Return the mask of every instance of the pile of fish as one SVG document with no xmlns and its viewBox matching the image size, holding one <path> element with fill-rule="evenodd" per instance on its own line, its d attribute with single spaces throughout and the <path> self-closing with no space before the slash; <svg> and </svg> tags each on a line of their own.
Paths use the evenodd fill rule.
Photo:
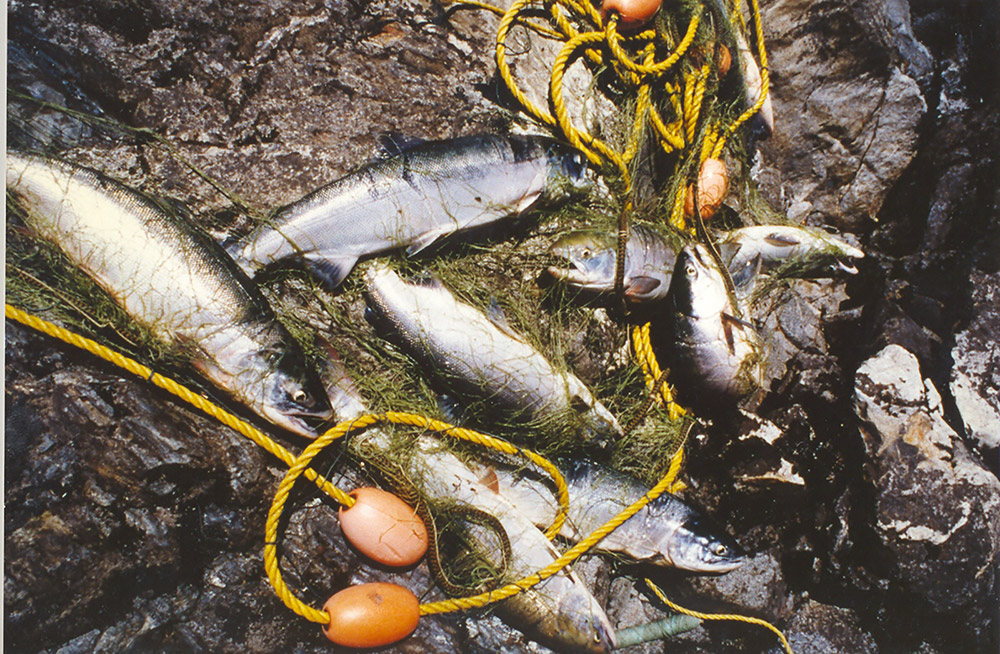
<svg viewBox="0 0 1000 654">
<path fill-rule="evenodd" d="M 446 236 L 523 214 L 540 203 L 558 204 L 589 186 L 581 156 L 541 137 L 483 135 L 448 141 L 419 143 L 389 154 L 285 207 L 244 236 L 220 245 L 200 231 L 189 219 L 96 172 L 40 156 L 8 153 L 7 192 L 22 208 L 26 227 L 54 243 L 137 321 L 183 354 L 195 370 L 257 415 L 296 434 L 313 438 L 331 424 L 365 413 L 366 404 L 335 355 L 312 370 L 299 345 L 281 325 L 251 276 L 268 267 L 302 262 L 331 288 L 338 287 L 359 261 L 401 248 L 411 255 Z M 731 403 L 759 386 L 764 353 L 749 313 L 754 280 L 785 269 L 795 260 L 794 274 L 820 275 L 852 271 L 847 262 L 864 255 L 826 232 L 790 226 L 747 227 L 719 235 L 718 244 L 728 276 L 704 245 L 636 225 L 625 253 L 625 297 L 651 317 L 653 342 L 687 404 L 708 409 L 721 400 Z M 476 407 L 476 427 L 500 423 L 522 425 L 526 435 L 541 425 L 560 425 L 577 435 L 579 452 L 613 448 L 624 434 L 616 418 L 575 374 L 556 365 L 494 311 L 483 311 L 462 300 L 431 274 L 403 276 L 383 260 L 368 266 L 364 274 L 366 315 L 376 332 L 408 354 L 436 386 L 463 405 Z M 552 562 L 560 554 L 540 530 L 552 522 L 556 503 L 544 480 L 506 465 L 464 463 L 433 438 L 422 436 L 402 464 L 428 498 L 459 502 L 494 515 L 504 527 L 513 550 L 509 577 L 521 578 Z M 680 498 L 664 494 L 603 540 L 596 548 L 638 563 L 718 574 L 737 568 L 744 558 L 740 546 Z M 578 576 L 569 570 L 501 603 L 500 610 L 517 626 L 550 646 L 571 651 L 605 652 L 615 647 L 615 633 L 602 608 Z M 641 482 L 588 460 L 576 459 L 561 464 L 570 488 L 570 514 L 559 537 L 568 542 L 580 540 L 648 491 Z M 548 275 L 595 303 L 607 301 L 615 289 L 616 237 L 608 233 L 576 232 L 559 237 L 551 249 L 568 267 L 549 267 Z M 391 437 L 371 429 L 359 438 L 370 447 L 388 450 Z"/>
</svg>

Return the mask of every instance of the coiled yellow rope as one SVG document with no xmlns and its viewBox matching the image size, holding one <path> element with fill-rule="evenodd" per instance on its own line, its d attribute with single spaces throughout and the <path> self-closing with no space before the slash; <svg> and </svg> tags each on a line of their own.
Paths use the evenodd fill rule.
<svg viewBox="0 0 1000 654">
<path fill-rule="evenodd" d="M 499 442 L 489 445 L 510 454 L 524 454 L 543 467 L 552 465 L 540 457 L 503 441 L 437 421 L 410 414 L 391 413 L 367 415 L 340 424 L 325 433 L 307 447 L 290 466 L 276 493 L 266 522 L 264 560 L 269 578 L 278 595 L 291 610 L 315 623 L 328 624 L 330 619 L 328 613 L 313 608 L 299 600 L 283 581 L 277 562 L 277 545 L 278 527 L 287 499 L 296 480 L 306 471 L 313 458 L 326 447 L 352 430 L 365 428 L 381 422 L 413 425 L 445 433 L 477 443 L 493 440 Z M 647 504 L 663 493 L 674 489 L 682 460 L 682 449 L 678 448 L 671 461 L 671 466 L 662 480 L 641 498 L 547 566 L 529 576 L 488 592 L 465 598 L 455 598 L 421 605 L 421 615 L 473 609 L 504 599 L 529 589 L 561 571 L 590 549 L 604 537 Z M 545 532 L 550 539 L 560 530 L 564 515 Z M 563 479 L 556 469 L 545 469 L 557 479 Z"/>
</svg>

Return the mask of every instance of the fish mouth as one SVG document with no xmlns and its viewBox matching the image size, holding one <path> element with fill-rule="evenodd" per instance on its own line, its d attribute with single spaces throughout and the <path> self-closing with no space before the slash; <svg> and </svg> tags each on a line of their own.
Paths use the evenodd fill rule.
<svg viewBox="0 0 1000 654">
<path fill-rule="evenodd" d="M 855 275 L 859 272 L 857 267 L 854 265 L 850 265 L 838 259 L 835 263 L 835 270 L 841 272 L 851 275 Z"/>
<path fill-rule="evenodd" d="M 265 407 L 263 411 L 265 417 L 273 423 L 287 430 L 310 439 L 315 439 L 334 424 L 332 409 L 321 413 L 291 412 L 283 411 L 274 407 Z"/>
<path fill-rule="evenodd" d="M 609 280 L 594 277 L 592 273 L 582 269 L 574 261 L 568 262 L 575 267 L 569 268 L 554 266 L 547 266 L 547 273 L 553 278 L 560 282 L 584 289 L 591 290 L 596 290 L 604 288 L 610 284 Z"/>
</svg>

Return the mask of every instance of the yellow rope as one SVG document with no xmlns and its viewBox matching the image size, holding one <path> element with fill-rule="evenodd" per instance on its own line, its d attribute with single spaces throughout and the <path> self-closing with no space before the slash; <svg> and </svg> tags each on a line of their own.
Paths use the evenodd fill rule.
<svg viewBox="0 0 1000 654">
<path fill-rule="evenodd" d="M 645 579 L 645 583 L 657 597 L 667 606 L 677 612 L 703 620 L 730 621 L 736 621 L 763 626 L 777 635 L 783 647 L 788 654 L 794 654 L 784 634 L 770 623 L 762 619 L 734 614 L 706 614 L 681 607 L 667 598 L 660 589 L 650 579 Z"/>
<path fill-rule="evenodd" d="M 289 608 L 311 621 L 329 624 L 329 614 L 312 608 L 298 600 L 283 581 L 277 563 L 277 534 L 280 517 L 294 482 L 303 475 L 338 502 L 350 508 L 356 501 L 308 467 L 312 460 L 324 448 L 353 429 L 362 429 L 381 422 L 389 422 L 431 430 L 497 450 L 510 455 L 524 456 L 551 476 L 555 484 L 559 507 L 554 521 L 544 533 L 550 541 L 558 534 L 564 524 L 569 506 L 569 496 L 564 477 L 552 463 L 536 453 L 491 436 L 422 416 L 401 412 L 366 415 L 337 425 L 320 436 L 297 457 L 258 429 L 217 406 L 212 402 L 142 364 L 94 341 L 5 303 L 5 317 L 91 353 L 165 390 L 234 429 L 279 458 L 290 467 L 276 492 L 265 528 L 265 568 L 277 594 Z M 442 602 L 433 606 L 432 612 L 442 612 Z"/>
<path fill-rule="evenodd" d="M 610 20 L 607 24 L 605 34 L 607 44 L 616 61 L 621 64 L 628 70 L 639 75 L 658 75 L 667 71 L 675 65 L 686 52 L 693 41 L 700 23 L 700 14 L 695 13 L 692 17 L 685 35 L 674 52 L 666 59 L 658 63 L 650 63 L 636 64 L 622 48 L 621 43 L 621 38 L 617 31 L 617 20 Z"/>
<path fill-rule="evenodd" d="M 556 574 L 595 546 L 598 542 L 649 503 L 674 486 L 683 458 L 683 448 L 678 448 L 671 460 L 671 464 L 665 476 L 641 498 L 568 550 L 549 565 L 529 576 L 492 591 L 471 597 L 454 599 L 421 605 L 421 614 L 424 615 L 476 608 L 507 598 L 529 589 Z"/>
<path fill-rule="evenodd" d="M 255 427 L 221 408 L 206 398 L 190 390 L 169 378 L 163 376 L 144 365 L 94 341 L 5 303 L 5 317 L 91 353 L 165 390 L 237 431 L 288 465 L 295 461 L 295 457 L 286 449 Z M 305 470 L 303 474 L 323 491 L 340 503 L 350 508 L 355 501 L 311 469 Z"/>
<path fill-rule="evenodd" d="M 550 539 L 559 531 L 565 519 L 564 509 L 568 508 L 568 494 L 563 477 L 553 465 L 538 455 L 496 438 L 421 416 L 397 412 L 362 416 L 342 423 L 327 431 L 308 446 L 290 466 L 276 492 L 266 521 L 264 559 L 268 577 L 277 594 L 292 611 L 314 622 L 329 624 L 330 616 L 325 612 L 313 608 L 300 601 L 284 582 L 278 565 L 277 554 L 278 528 L 286 501 L 298 477 L 308 470 L 311 462 L 323 449 L 352 430 L 366 428 L 381 422 L 388 422 L 422 427 L 473 442 L 483 444 L 509 454 L 523 454 L 551 474 L 559 487 L 560 514 L 546 534 Z M 421 605 L 421 615 L 477 608 L 506 598 L 530 588 L 562 570 L 644 506 L 664 492 L 675 487 L 683 456 L 683 448 L 679 447 L 673 457 L 667 474 L 657 485 L 624 511 L 537 573 L 496 590 L 465 598 L 457 598 Z"/>
<path fill-rule="evenodd" d="M 731 124 L 720 138 L 712 153 L 712 158 L 719 158 L 727 140 L 742 124 L 748 120 L 760 110 L 768 97 L 769 89 L 769 75 L 768 64 L 758 0 L 750 0 L 751 10 L 760 61 L 761 87 L 760 95 L 755 103 L 745 111 Z M 742 22 L 742 14 L 736 10 L 733 15 L 738 17 Z"/>
</svg>

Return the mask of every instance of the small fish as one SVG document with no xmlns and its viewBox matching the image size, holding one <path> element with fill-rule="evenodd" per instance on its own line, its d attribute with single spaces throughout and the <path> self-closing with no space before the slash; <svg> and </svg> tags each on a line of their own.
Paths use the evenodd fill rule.
<svg viewBox="0 0 1000 654">
<path fill-rule="evenodd" d="M 549 267 L 548 271 L 557 281 L 585 292 L 597 294 L 609 294 L 614 292 L 617 256 L 617 238 L 615 234 L 593 230 L 582 230 L 568 233 L 559 238 L 550 249 L 552 253 L 568 261 L 571 268 Z M 626 244 L 625 272 L 623 283 L 625 297 L 634 302 L 652 302 L 666 297 L 676 257 L 676 248 L 672 247 L 664 236 L 648 228 L 638 225 L 633 227 Z"/>
<path fill-rule="evenodd" d="M 739 30 L 735 30 L 736 42 L 740 65 L 744 80 L 745 103 L 748 108 L 754 106 L 759 99 L 763 90 L 763 80 L 761 71 L 746 40 Z M 769 92 L 757 113 L 753 117 L 755 135 L 761 139 L 768 139 L 774 132 L 774 115 Z"/>
<path fill-rule="evenodd" d="M 488 224 L 525 211 L 541 200 L 561 200 L 588 184 L 583 157 L 541 137 L 480 135 L 434 142 L 423 142 L 390 157 L 379 159 L 277 211 L 273 218 L 226 248 L 249 274 L 276 262 L 292 259 L 304 261 L 330 288 L 339 285 L 360 258 L 404 247 L 408 255 L 415 254 L 446 235 Z"/>
<path fill-rule="evenodd" d="M 744 553 L 737 543 L 682 500 L 665 492 L 600 541 L 594 550 L 623 555 L 638 562 L 702 573 L 724 573 L 735 569 L 744 563 Z M 575 460 L 560 466 L 569 490 L 569 513 L 559 535 L 572 542 L 579 541 L 616 516 L 650 490 L 637 479 L 589 461 Z M 549 484 L 529 472 L 519 474 L 502 467 L 491 467 L 481 474 L 481 478 L 543 529 L 552 523 L 556 513 L 555 499 Z"/>
<path fill-rule="evenodd" d="M 742 268 L 758 257 L 762 271 L 766 272 L 786 263 L 795 261 L 801 269 L 796 272 L 796 276 L 805 277 L 827 276 L 836 273 L 857 274 L 857 268 L 844 262 L 864 258 L 864 252 L 821 229 L 808 227 L 776 225 L 762 225 L 739 228 L 726 233 L 719 239 L 720 246 L 736 251 L 728 265 L 734 271 Z"/>
<path fill-rule="evenodd" d="M 365 317 L 461 396 L 488 400 L 492 409 L 509 419 L 529 424 L 549 421 L 569 421 L 585 443 L 604 445 L 611 438 L 623 434 L 616 419 L 591 393 L 581 380 L 571 373 L 557 371 L 547 359 L 506 324 L 457 299 L 434 277 L 410 283 L 383 265 L 368 270 L 366 297 L 368 308 Z"/>
<path fill-rule="evenodd" d="M 654 348 L 667 354 L 665 365 L 670 369 L 670 381 L 676 386 L 681 401 L 695 408 L 710 406 L 718 397 L 736 397 L 746 395 L 761 385 L 762 367 L 759 339 L 753 326 L 739 318 L 727 292 L 723 274 L 704 245 L 687 245 L 680 252 L 672 277 L 667 304 L 669 313 L 665 320 L 655 323 L 652 336 Z"/>
<path fill-rule="evenodd" d="M 721 20 L 732 25 L 739 63 L 744 83 L 744 97 L 747 108 L 752 107 L 760 97 L 763 86 L 763 80 L 760 68 L 755 59 L 752 51 L 740 28 L 733 19 L 732 13 L 727 3 L 723 0 L 712 0 L 712 4 L 717 12 Z M 765 139 L 769 138 L 774 130 L 774 116 L 769 93 L 759 110 L 752 119 L 753 131 L 756 138 Z"/>
<path fill-rule="evenodd" d="M 435 439 L 425 435 L 418 438 L 415 446 L 407 450 L 404 474 L 417 484 L 429 499 L 454 501 L 491 514 L 499 520 L 509 539 L 511 548 L 509 576 L 512 580 L 526 577 L 552 563 L 560 554 L 537 527 L 505 498 L 480 482 L 477 475 L 460 459 L 448 451 Z M 531 589 L 513 596 L 499 603 L 496 608 L 508 622 L 557 650 L 605 654 L 616 647 L 615 632 L 602 608 L 576 573 L 568 568 Z M 338 404 L 337 420 L 344 421 L 366 413 L 364 401 L 339 361 L 333 358 L 324 367 L 323 374 L 328 386 L 339 388 L 343 394 Z M 391 443 L 389 436 L 378 429 L 369 429 L 352 437 L 352 447 L 372 447 L 380 451 L 389 451 Z M 481 541 L 487 556 L 494 560 L 499 560 L 499 549 L 493 550 L 493 539 L 486 538 Z"/>
<path fill-rule="evenodd" d="M 171 215 L 140 194 L 92 170 L 41 157 L 7 153 L 7 191 L 25 210 L 24 221 L 37 235 L 55 243 L 74 264 L 94 279 L 136 320 L 163 341 L 178 347 L 207 379 L 268 420 L 291 431 L 314 439 L 318 435 L 314 426 L 330 418 L 331 406 L 316 372 L 309 368 L 297 343 L 279 323 L 261 292 L 212 239 L 181 216 Z"/>
</svg>

